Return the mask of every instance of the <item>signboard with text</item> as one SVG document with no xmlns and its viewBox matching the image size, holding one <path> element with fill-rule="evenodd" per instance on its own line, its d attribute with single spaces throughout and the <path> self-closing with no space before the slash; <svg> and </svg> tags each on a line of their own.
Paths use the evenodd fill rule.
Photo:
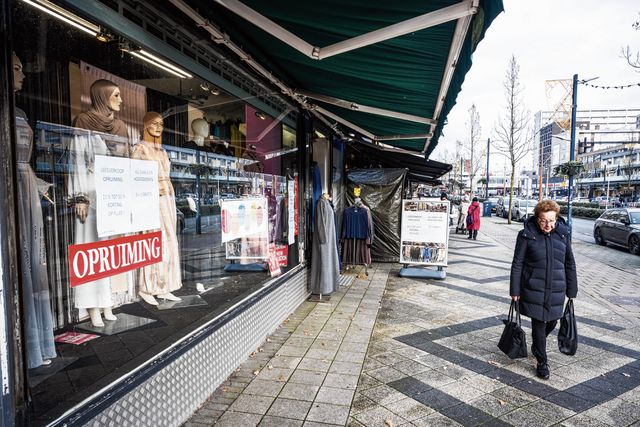
<svg viewBox="0 0 640 427">
<path fill-rule="evenodd" d="M 449 230 L 449 213 L 450 205 L 448 201 L 417 199 L 419 200 L 403 200 L 401 234 L 400 263 L 425 265 L 446 266 L 447 262 Z"/>
<path fill-rule="evenodd" d="M 117 157 L 103 156 L 95 156 L 95 174 L 97 229 L 99 237 L 106 237 L 115 235 L 156 229 L 160 228 L 158 173 L 158 165 L 156 161 L 138 160 Z"/>
<path fill-rule="evenodd" d="M 77 286 L 103 278 L 112 276 L 149 265 L 161 262 L 163 257 L 162 242 L 162 231 L 158 231 L 150 233 L 133 235 L 114 239 L 102 240 L 85 244 L 69 245 L 68 250 L 68 256 L 70 283 L 71 287 Z"/>
</svg>

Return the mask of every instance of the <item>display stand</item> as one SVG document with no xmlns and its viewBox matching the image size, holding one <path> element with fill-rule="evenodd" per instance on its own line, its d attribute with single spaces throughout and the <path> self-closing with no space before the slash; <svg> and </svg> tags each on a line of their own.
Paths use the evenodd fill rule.
<svg viewBox="0 0 640 427">
<path fill-rule="evenodd" d="M 181 296 L 181 301 L 173 301 L 167 300 L 161 303 L 157 306 L 158 310 L 166 310 L 173 309 L 184 308 L 207 305 L 206 301 L 198 295 L 189 295 L 185 296 Z"/>
<path fill-rule="evenodd" d="M 89 321 L 78 324 L 77 328 L 83 330 L 108 336 L 127 331 L 156 322 L 156 320 L 132 315 L 124 313 L 119 313 L 116 321 L 105 321 L 104 327 L 96 327 Z"/>
</svg>

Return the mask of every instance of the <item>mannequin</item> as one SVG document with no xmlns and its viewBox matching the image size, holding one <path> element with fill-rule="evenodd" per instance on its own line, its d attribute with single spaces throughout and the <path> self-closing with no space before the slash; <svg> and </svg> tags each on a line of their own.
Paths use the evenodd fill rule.
<svg viewBox="0 0 640 427">
<path fill-rule="evenodd" d="M 33 132 L 26 119 L 26 114 L 16 107 L 16 128 L 17 144 L 16 151 L 17 161 L 18 189 L 17 193 L 20 236 L 22 243 L 20 249 L 21 255 L 23 295 L 25 304 L 26 342 L 28 368 L 51 364 L 51 359 L 56 357 L 46 260 L 44 228 L 41 204 L 41 197 L 48 198 L 46 194 L 51 184 L 37 178 L 29 162 L 32 154 L 33 142 Z M 20 91 L 25 77 L 20 60 L 13 52 L 14 93 Z"/>
<path fill-rule="evenodd" d="M 194 142 L 200 147 L 204 147 L 204 143 L 205 139 L 209 137 L 209 129 L 210 131 L 209 123 L 203 118 L 199 118 L 192 121 L 191 126 L 194 133 Z"/>
<path fill-rule="evenodd" d="M 182 287 L 179 254 L 179 249 L 176 231 L 176 224 L 177 220 L 174 190 L 170 180 L 170 162 L 166 152 L 162 147 L 163 117 L 157 112 L 147 112 L 143 119 L 144 124 L 143 141 L 136 145 L 132 154 L 132 159 L 155 160 L 158 164 L 158 181 L 160 197 L 160 214 L 162 234 L 163 254 L 163 262 L 140 268 L 138 278 L 139 296 L 146 302 L 152 305 L 159 305 L 154 296 L 164 299 L 178 302 L 182 299 L 170 293 Z"/>
<path fill-rule="evenodd" d="M 70 148 L 71 163 L 74 173 L 70 175 L 68 183 L 70 195 L 74 203 L 75 217 L 75 244 L 89 243 L 98 241 L 97 228 L 95 180 L 93 168 L 95 155 L 108 155 L 115 151 L 114 145 L 107 142 L 105 136 L 98 133 L 128 137 L 128 131 L 123 121 L 115 118 L 115 112 L 119 111 L 122 103 L 118 86 L 109 80 L 100 79 L 94 82 L 90 88 L 91 106 L 89 111 L 79 114 L 73 126 L 97 132 L 90 135 L 75 135 Z M 111 282 L 109 278 L 104 278 L 75 287 L 74 297 L 75 307 L 80 309 L 86 308 L 95 327 L 104 327 L 100 311 L 102 309 L 106 320 L 113 321 L 118 320 L 112 311 L 112 299 Z"/>
</svg>

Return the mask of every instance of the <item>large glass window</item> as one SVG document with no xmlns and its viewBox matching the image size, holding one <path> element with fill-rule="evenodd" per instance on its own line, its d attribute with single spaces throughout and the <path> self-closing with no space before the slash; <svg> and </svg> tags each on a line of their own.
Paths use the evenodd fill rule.
<svg viewBox="0 0 640 427">
<path fill-rule="evenodd" d="M 299 191 L 295 130 L 223 91 L 186 70 L 162 60 L 162 53 L 143 51 L 122 37 L 105 36 L 102 41 L 23 2 L 16 2 L 12 19 L 14 31 L 14 86 L 16 110 L 18 187 L 24 327 L 28 379 L 35 422 L 50 420 L 151 358 L 270 280 L 298 265 L 298 240 L 305 233 L 298 221 Z"/>
</svg>

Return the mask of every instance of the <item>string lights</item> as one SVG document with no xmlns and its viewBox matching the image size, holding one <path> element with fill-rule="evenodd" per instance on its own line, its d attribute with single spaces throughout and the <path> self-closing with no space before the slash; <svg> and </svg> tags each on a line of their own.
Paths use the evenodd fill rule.
<svg viewBox="0 0 640 427">
<path fill-rule="evenodd" d="M 597 85 L 591 84 L 584 80 L 582 80 L 578 82 L 583 85 L 595 88 L 604 89 L 626 89 L 631 87 L 640 86 L 640 83 L 636 83 L 624 85 L 608 85 L 610 86 Z"/>
</svg>

